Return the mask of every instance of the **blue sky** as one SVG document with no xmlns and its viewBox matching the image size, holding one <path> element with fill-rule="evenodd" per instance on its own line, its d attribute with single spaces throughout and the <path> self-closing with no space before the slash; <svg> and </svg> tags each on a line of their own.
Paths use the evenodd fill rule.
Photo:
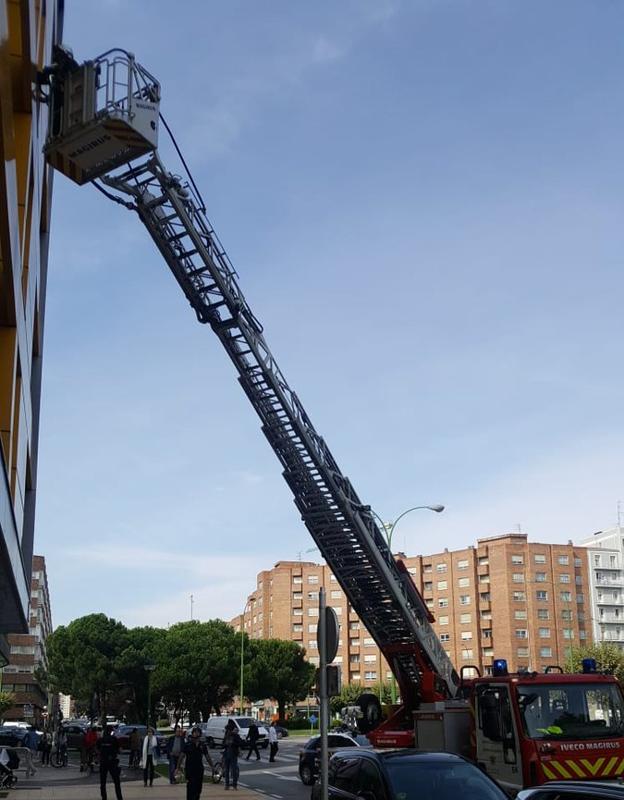
<svg viewBox="0 0 624 800">
<path fill-rule="evenodd" d="M 116 46 L 128 48 L 162 82 L 162 107 L 207 201 L 209 216 L 236 267 L 245 293 L 287 378 L 358 492 L 386 520 L 414 504 L 445 503 L 445 513 L 414 512 L 397 526 L 394 543 L 411 554 L 463 547 L 479 538 L 522 528 L 533 541 L 575 541 L 615 522 L 622 486 L 624 381 L 622 252 L 624 244 L 622 46 L 623 4 L 616 2 L 469 0 L 392 0 L 297 3 L 284 0 L 196 2 L 67 0 L 65 38 L 80 61 Z M 100 609 L 130 624 L 165 624 L 189 617 L 192 592 L 196 616 L 229 618 L 239 612 L 260 571 L 313 547 L 254 415 L 213 332 L 198 323 L 138 220 L 88 187 L 77 187 L 59 175 L 55 184 L 46 320 L 36 551 L 47 556 L 55 623 Z"/>
</svg>

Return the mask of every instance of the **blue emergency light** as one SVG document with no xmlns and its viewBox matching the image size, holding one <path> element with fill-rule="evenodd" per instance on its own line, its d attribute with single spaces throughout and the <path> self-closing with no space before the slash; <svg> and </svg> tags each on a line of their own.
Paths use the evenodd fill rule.
<svg viewBox="0 0 624 800">
<path fill-rule="evenodd" d="M 597 664 L 595 658 L 583 658 L 582 661 L 582 670 L 583 674 L 588 674 L 597 672 Z"/>
<path fill-rule="evenodd" d="M 508 665 L 506 659 L 494 659 L 492 666 L 492 675 L 497 677 L 504 676 L 508 675 Z"/>
</svg>

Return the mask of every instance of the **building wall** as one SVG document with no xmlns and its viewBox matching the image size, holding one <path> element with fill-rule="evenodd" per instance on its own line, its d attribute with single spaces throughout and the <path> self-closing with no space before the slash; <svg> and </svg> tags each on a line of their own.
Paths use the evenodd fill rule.
<svg viewBox="0 0 624 800">
<path fill-rule="evenodd" d="M 623 529 L 619 526 L 605 531 L 600 531 L 580 543 L 587 548 L 588 554 L 590 589 L 590 611 L 594 641 L 599 642 L 605 641 L 624 649 L 624 548 Z"/>
<path fill-rule="evenodd" d="M 507 658 L 511 670 L 526 669 L 543 671 L 547 665 L 563 664 L 569 647 L 592 638 L 590 620 L 587 612 L 589 587 L 586 549 L 569 543 L 560 545 L 529 543 L 525 534 L 509 534 L 477 541 L 477 546 L 425 556 L 401 556 L 436 620 L 434 626 L 456 668 L 475 666 L 483 673 L 489 673 L 493 658 Z M 244 629 L 251 638 L 282 638 L 297 641 L 305 648 L 311 662 L 318 663 L 316 628 L 318 620 L 318 588 L 324 586 L 328 603 L 336 610 L 342 628 L 336 662 L 342 666 L 343 682 L 357 682 L 365 688 L 389 679 L 390 671 L 378 648 L 348 603 L 344 594 L 328 567 L 310 562 L 284 561 L 258 575 L 256 590 L 249 596 L 244 615 Z M 230 622 L 239 631 L 242 619 L 240 615 Z"/>
<path fill-rule="evenodd" d="M 50 711 L 47 692 L 37 679 L 37 669 L 41 668 L 47 672 L 48 664 L 46 649 L 46 639 L 52 631 L 51 612 L 45 558 L 35 555 L 33 559 L 33 568 L 31 580 L 31 594 L 29 628 L 29 634 L 9 634 L 10 658 L 9 664 L 4 668 L 2 678 L 2 689 L 16 693 L 16 705 L 6 713 L 5 720 L 22 720 L 33 721 L 39 725 L 45 724 L 46 716 Z"/>
<path fill-rule="evenodd" d="M 51 62 L 52 44 L 60 39 L 63 0 L 0 0 L 0 634 L 27 630 L 29 591 L 33 543 L 41 373 L 41 361 L 52 181 L 52 171 L 44 163 L 42 152 L 47 126 L 47 105 L 36 98 L 34 82 L 36 70 Z"/>
</svg>

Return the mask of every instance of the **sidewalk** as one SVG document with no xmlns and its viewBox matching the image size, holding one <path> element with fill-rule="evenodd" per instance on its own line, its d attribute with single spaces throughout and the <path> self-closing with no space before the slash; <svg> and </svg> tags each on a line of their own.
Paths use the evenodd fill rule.
<svg viewBox="0 0 624 800">
<path fill-rule="evenodd" d="M 99 785 L 79 786 L 40 786 L 36 776 L 27 780 L 20 780 L 17 788 L 9 792 L 8 800 L 100 800 Z M 164 780 L 154 782 L 153 788 L 145 788 L 142 780 L 122 782 L 122 790 L 124 800 L 181 800 L 186 797 L 186 786 L 182 784 L 178 785 L 171 785 Z M 227 793 L 223 784 L 204 783 L 201 800 L 258 800 L 258 795 L 253 791 L 241 788 L 235 791 L 231 788 Z M 107 788 L 109 800 L 114 800 L 115 796 L 114 788 L 109 782 Z M 31 783 L 34 788 L 27 788 Z"/>
</svg>

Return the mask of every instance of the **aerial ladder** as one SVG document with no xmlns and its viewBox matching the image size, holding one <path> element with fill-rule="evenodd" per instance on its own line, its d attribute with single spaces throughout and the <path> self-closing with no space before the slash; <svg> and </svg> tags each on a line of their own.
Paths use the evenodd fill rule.
<svg viewBox="0 0 624 800">
<path fill-rule="evenodd" d="M 241 385 L 259 417 L 264 434 L 280 462 L 302 520 L 352 606 L 389 663 L 399 685 L 402 705 L 385 725 L 386 735 L 378 743 L 410 745 L 414 737 L 412 712 L 423 703 L 433 703 L 458 697 L 461 681 L 432 626 L 432 616 L 402 561 L 395 559 L 370 507 L 362 502 L 281 371 L 264 336 L 263 329 L 240 288 L 236 272 L 207 217 L 203 201 L 189 171 L 184 179 L 166 169 L 158 153 L 158 134 L 161 121 L 168 128 L 160 113 L 160 85 L 127 51 L 117 49 L 79 65 L 69 53 L 57 47 L 54 64 L 40 75 L 40 90 L 49 104 L 49 134 L 44 151 L 50 164 L 80 185 L 89 182 L 113 201 L 137 213 L 201 323 L 210 325 L 233 363 Z M 364 705 L 363 728 L 377 727 L 381 708 L 370 694 Z"/>
</svg>

